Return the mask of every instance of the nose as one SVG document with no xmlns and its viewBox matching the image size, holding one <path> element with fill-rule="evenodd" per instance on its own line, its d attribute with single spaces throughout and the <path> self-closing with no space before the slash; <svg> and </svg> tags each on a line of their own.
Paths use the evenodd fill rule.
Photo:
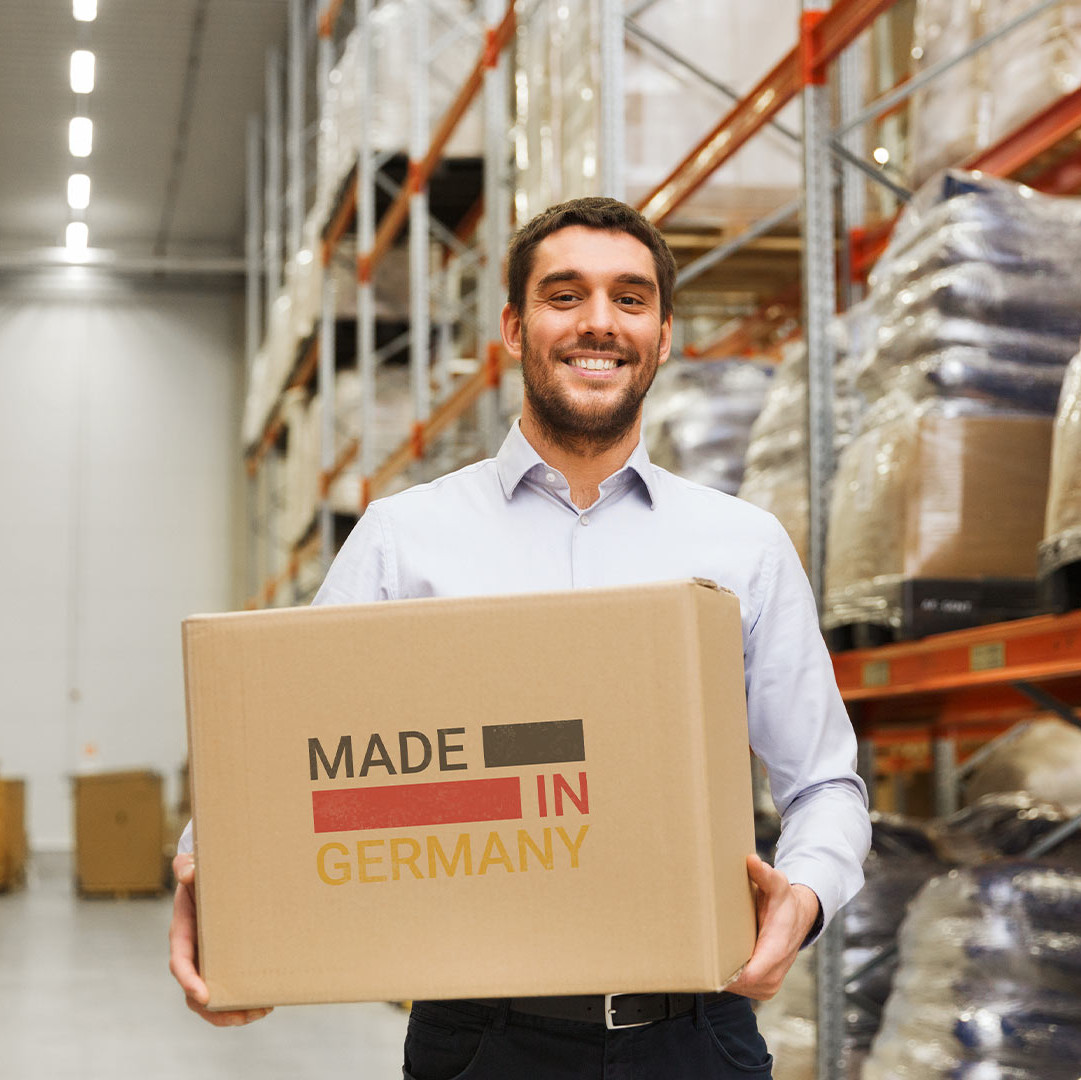
<svg viewBox="0 0 1081 1080">
<path fill-rule="evenodd" d="M 578 320 L 577 329 L 579 336 L 612 337 L 617 333 L 617 327 L 611 301 L 604 291 L 591 292 L 589 298 L 577 308 Z"/>
</svg>

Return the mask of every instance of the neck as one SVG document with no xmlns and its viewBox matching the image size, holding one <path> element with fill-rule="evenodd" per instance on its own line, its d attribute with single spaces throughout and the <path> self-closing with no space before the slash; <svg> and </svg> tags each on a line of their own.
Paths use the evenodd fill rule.
<svg viewBox="0 0 1081 1080">
<path fill-rule="evenodd" d="M 526 439 L 548 465 L 558 470 L 568 480 L 572 502 L 579 508 L 587 508 L 598 500 L 600 483 L 624 466 L 640 439 L 641 416 L 614 442 L 599 446 L 586 439 L 562 438 L 555 440 L 529 411 L 528 407 L 524 407 L 520 421 L 521 430 Z"/>
</svg>

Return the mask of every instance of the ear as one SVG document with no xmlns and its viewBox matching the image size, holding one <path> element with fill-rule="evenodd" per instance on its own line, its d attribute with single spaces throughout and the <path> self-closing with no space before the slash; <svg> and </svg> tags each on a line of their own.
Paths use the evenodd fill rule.
<svg viewBox="0 0 1081 1080">
<path fill-rule="evenodd" d="M 672 343 L 673 314 L 670 312 L 661 325 L 658 359 L 658 364 L 663 364 L 669 359 Z"/>
<path fill-rule="evenodd" d="M 522 351 L 521 334 L 521 318 L 516 308 L 507 302 L 501 311 L 500 325 L 501 335 L 503 343 L 508 352 L 516 361 L 521 362 Z"/>
</svg>

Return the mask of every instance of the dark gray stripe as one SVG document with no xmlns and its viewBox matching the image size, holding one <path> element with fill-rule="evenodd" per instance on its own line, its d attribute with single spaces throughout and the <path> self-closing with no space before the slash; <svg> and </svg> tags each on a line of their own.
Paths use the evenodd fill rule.
<svg viewBox="0 0 1081 1080">
<path fill-rule="evenodd" d="M 483 726 L 484 767 L 500 767 L 585 761 L 583 722 L 580 718 L 567 720 Z"/>
</svg>

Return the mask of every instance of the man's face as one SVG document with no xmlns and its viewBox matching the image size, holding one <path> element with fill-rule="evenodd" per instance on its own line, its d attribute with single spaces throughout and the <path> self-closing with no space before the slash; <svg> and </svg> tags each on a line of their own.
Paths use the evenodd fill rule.
<svg viewBox="0 0 1081 1080">
<path fill-rule="evenodd" d="M 628 234 L 571 226 L 547 236 L 536 248 L 522 312 L 504 310 L 504 338 L 510 352 L 522 361 L 527 409 L 554 442 L 599 450 L 616 443 L 639 419 L 642 402 L 660 365 L 669 357 L 672 319 L 661 320 L 659 292 L 652 254 L 644 244 Z"/>
</svg>

